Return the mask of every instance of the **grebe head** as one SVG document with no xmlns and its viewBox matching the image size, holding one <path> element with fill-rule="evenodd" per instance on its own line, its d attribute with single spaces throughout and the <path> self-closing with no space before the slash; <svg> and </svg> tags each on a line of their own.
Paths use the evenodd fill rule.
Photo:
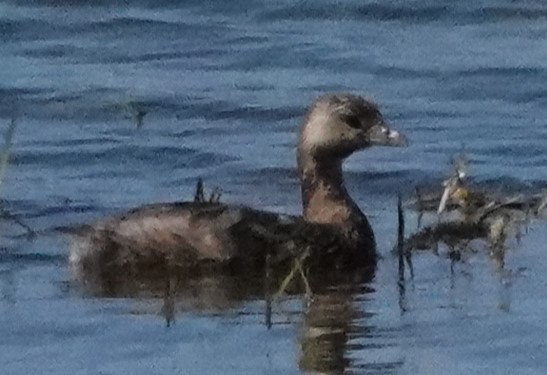
<svg viewBox="0 0 547 375">
<path fill-rule="evenodd" d="M 406 138 L 396 131 L 391 130 L 378 108 L 376 104 L 360 96 L 349 94 L 336 94 L 321 97 L 314 103 L 309 112 L 302 128 L 299 149 L 300 153 L 304 153 L 315 159 L 327 158 L 332 159 L 342 159 L 357 151 L 374 145 L 397 146 L 402 146 L 406 144 Z"/>
</svg>

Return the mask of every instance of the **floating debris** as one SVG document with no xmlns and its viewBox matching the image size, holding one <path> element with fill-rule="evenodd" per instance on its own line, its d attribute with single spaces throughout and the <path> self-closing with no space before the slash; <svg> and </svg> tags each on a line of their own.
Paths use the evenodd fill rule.
<svg viewBox="0 0 547 375">
<path fill-rule="evenodd" d="M 547 206 L 547 188 L 542 194 L 538 205 L 535 213 L 537 214 L 535 215 L 540 215 L 542 212 Z"/>
<path fill-rule="evenodd" d="M 444 244 L 448 249 L 448 254 L 451 260 L 461 260 L 463 251 L 469 251 L 471 241 L 478 239 L 485 241 L 490 251 L 490 255 L 500 258 L 503 265 L 503 256 L 507 239 L 513 236 L 519 240 L 522 235 L 521 226 L 528 223 L 531 213 L 538 215 L 547 205 L 547 191 L 533 194 L 515 193 L 502 193 L 472 186 L 467 179 L 467 158 L 460 157 L 455 159 L 453 171 L 449 177 L 442 182 L 442 190 L 438 189 L 428 194 L 424 194 L 423 189 L 417 188 L 415 198 L 407 202 L 404 206 L 412 208 L 418 213 L 418 229 L 401 243 L 401 225 L 404 229 L 404 218 L 400 204 L 398 205 L 399 215 L 398 246 L 400 274 L 401 278 L 401 257 L 408 253 L 418 250 L 432 250 L 437 254 L 440 243 Z M 434 223 L 421 228 L 421 223 L 424 213 L 432 213 L 436 218 Z"/>
<path fill-rule="evenodd" d="M 443 181 L 444 188 L 439 205 L 437 209 L 437 213 L 441 214 L 446 208 L 447 203 L 453 192 L 457 191 L 458 188 L 463 185 L 463 181 L 467 174 L 467 158 L 464 158 L 463 155 L 454 159 L 454 172 L 447 180 Z"/>
<path fill-rule="evenodd" d="M 126 101 L 117 102 L 108 105 L 105 107 L 117 113 L 121 113 L 125 119 L 132 120 L 135 124 L 138 129 L 144 125 L 144 120 L 145 116 L 149 113 L 149 105 L 141 101 L 134 99 L 130 99 Z"/>
<path fill-rule="evenodd" d="M 289 273 L 282 281 L 278 291 L 274 294 L 273 298 L 276 299 L 280 298 L 286 291 L 291 282 L 294 278 L 297 272 L 298 272 L 304 285 L 307 299 L 311 298 L 313 293 L 309 283 L 308 278 L 303 268 L 303 264 L 310 255 L 310 251 L 308 247 L 300 256 L 294 258 L 294 262 L 292 267 Z"/>
</svg>

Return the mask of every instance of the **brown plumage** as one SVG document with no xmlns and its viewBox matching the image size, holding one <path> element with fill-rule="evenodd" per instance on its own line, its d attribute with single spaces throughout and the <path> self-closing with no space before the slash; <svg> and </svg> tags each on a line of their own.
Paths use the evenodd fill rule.
<svg viewBox="0 0 547 375">
<path fill-rule="evenodd" d="M 84 277 L 90 273 L 119 272 L 132 274 L 174 267 L 191 268 L 196 265 L 219 266 L 239 264 L 262 266 L 268 253 L 272 262 L 280 262 L 301 253 L 305 249 L 310 250 L 312 262 L 321 260 L 333 265 L 352 264 L 356 265 L 373 264 L 376 256 L 374 235 L 368 220 L 348 194 L 343 182 L 342 161 L 354 152 L 375 145 L 401 145 L 405 143 L 404 137 L 388 128 L 377 106 L 362 97 L 348 94 L 322 96 L 312 106 L 302 127 L 298 149 L 298 167 L 301 178 L 303 205 L 303 217 L 274 214 L 247 207 L 211 202 L 184 202 L 157 204 L 140 207 L 121 215 L 103 219 L 94 224 L 68 229 L 73 238 L 70 260 L 78 277 Z"/>
</svg>

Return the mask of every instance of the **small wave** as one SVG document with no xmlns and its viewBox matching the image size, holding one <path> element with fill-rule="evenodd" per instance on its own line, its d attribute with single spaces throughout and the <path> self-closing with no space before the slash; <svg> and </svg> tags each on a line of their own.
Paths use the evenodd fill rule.
<svg viewBox="0 0 547 375">
<path fill-rule="evenodd" d="M 100 150 L 96 148 L 90 150 L 82 149 L 69 150 L 65 148 L 52 152 L 36 151 L 14 152 L 12 156 L 12 163 L 19 166 L 30 165 L 46 165 L 50 168 L 75 167 L 82 167 L 100 164 L 106 165 L 111 164 L 121 165 L 129 163 L 144 163 L 143 168 L 147 165 L 157 165 L 158 158 L 161 158 L 162 164 L 172 166 L 182 165 L 189 168 L 194 168 L 213 163 L 218 164 L 235 159 L 227 155 L 201 151 L 185 147 L 169 147 L 163 146 L 159 147 L 130 145 L 121 145 Z"/>
<path fill-rule="evenodd" d="M 34 264 L 35 263 L 58 264 L 66 262 L 66 257 L 61 255 L 53 255 L 37 253 L 22 253 L 12 252 L 3 248 L 3 251 L 0 251 L 0 264 L 5 263 L 15 264 L 20 265 L 25 265 L 30 263 Z"/>
<path fill-rule="evenodd" d="M 386 22 L 395 21 L 407 23 L 423 23 L 438 22 L 456 24 L 466 24 L 512 20 L 534 20 L 547 18 L 547 9 L 544 5 L 534 6 L 515 6 L 511 5 L 503 7 L 476 5 L 449 3 L 430 5 L 422 3 L 420 6 L 410 5 L 371 3 L 363 5 L 343 3 L 335 3 L 321 4 L 305 2 L 266 11 L 259 15 L 259 19 L 268 21 L 281 20 L 301 21 L 314 20 L 330 20 L 381 21 Z"/>
</svg>

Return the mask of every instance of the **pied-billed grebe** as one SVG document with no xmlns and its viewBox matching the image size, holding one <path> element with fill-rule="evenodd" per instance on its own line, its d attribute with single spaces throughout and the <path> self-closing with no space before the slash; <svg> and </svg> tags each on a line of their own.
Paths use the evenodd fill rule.
<svg viewBox="0 0 547 375">
<path fill-rule="evenodd" d="M 218 203 L 190 202 L 163 203 L 140 207 L 121 215 L 103 219 L 92 225 L 83 226 L 70 230 L 74 240 L 71 249 L 70 260 L 79 276 L 85 276 L 86 272 L 100 272 L 119 269 L 133 272 L 147 270 L 156 265 L 165 265 L 186 267 L 199 264 L 221 264 L 244 260 L 263 264 L 267 254 L 271 255 L 270 259 L 279 259 L 295 253 L 304 248 L 311 249 L 320 257 L 343 253 L 344 262 L 351 264 L 374 264 L 376 256 L 374 235 L 368 220 L 348 194 L 343 182 L 342 169 L 343 160 L 354 152 L 375 145 L 400 146 L 406 142 L 403 136 L 389 128 L 376 105 L 360 96 L 348 94 L 323 96 L 314 102 L 301 129 L 298 147 L 298 169 L 301 179 L 303 207 L 303 217 L 275 214 L 241 206 Z"/>
</svg>

